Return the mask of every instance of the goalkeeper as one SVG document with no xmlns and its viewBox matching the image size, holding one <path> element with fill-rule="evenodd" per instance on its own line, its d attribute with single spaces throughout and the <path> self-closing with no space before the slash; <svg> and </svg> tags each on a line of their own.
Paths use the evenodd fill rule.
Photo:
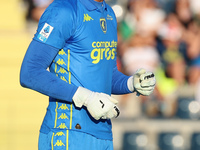
<svg viewBox="0 0 200 150">
<path fill-rule="evenodd" d="M 117 117 L 120 111 L 117 105 L 117 101 L 110 96 L 112 94 L 125 94 L 135 92 L 142 95 L 148 95 L 152 93 L 155 85 L 155 78 L 153 73 L 140 69 L 131 77 L 123 74 L 117 70 L 116 63 L 117 35 L 117 22 L 113 10 L 102 0 L 54 0 L 54 2 L 46 9 L 39 22 L 37 31 L 27 50 L 21 67 L 20 78 L 20 82 L 22 86 L 39 92 L 49 96 L 49 105 L 40 130 L 39 143 L 39 150 L 45 150 L 50 149 L 55 150 L 59 149 L 72 150 L 113 150 L 111 118 Z"/>
</svg>

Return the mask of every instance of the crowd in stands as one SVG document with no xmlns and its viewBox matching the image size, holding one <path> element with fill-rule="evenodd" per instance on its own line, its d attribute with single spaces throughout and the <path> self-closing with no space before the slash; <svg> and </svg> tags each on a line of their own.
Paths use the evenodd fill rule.
<svg viewBox="0 0 200 150">
<path fill-rule="evenodd" d="M 127 4 L 127 10 L 123 20 L 119 22 L 118 30 L 119 38 L 118 49 L 119 69 L 127 75 L 131 75 L 139 68 L 143 68 L 155 72 L 157 81 L 154 93 L 149 97 L 141 97 L 142 104 L 145 110 L 146 115 L 152 117 L 162 116 L 165 117 L 172 117 L 174 114 L 178 99 L 183 97 L 193 99 L 200 102 L 200 34 L 200 2 L 195 0 L 173 0 L 164 2 L 161 0 L 129 0 Z M 148 112 L 148 107 L 151 110 Z"/>
</svg>

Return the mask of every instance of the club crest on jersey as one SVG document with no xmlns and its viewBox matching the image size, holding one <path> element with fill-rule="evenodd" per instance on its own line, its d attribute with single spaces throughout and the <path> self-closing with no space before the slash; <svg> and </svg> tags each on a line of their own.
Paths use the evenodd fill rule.
<svg viewBox="0 0 200 150">
<path fill-rule="evenodd" d="M 38 39 L 44 42 L 46 42 L 46 41 L 51 33 L 53 29 L 53 27 L 46 23 L 45 24 L 41 30 L 37 37 Z"/>
<path fill-rule="evenodd" d="M 100 25 L 103 32 L 106 33 L 107 32 L 107 28 L 106 19 L 104 18 L 100 18 Z"/>
</svg>

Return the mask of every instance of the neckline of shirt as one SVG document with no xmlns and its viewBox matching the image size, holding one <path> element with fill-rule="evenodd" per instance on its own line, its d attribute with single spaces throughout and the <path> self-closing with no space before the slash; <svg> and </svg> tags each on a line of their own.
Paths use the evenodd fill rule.
<svg viewBox="0 0 200 150">
<path fill-rule="evenodd" d="M 84 4 L 85 7 L 90 11 L 94 10 L 98 10 L 102 12 L 103 10 L 107 10 L 107 7 L 105 1 L 101 2 L 99 2 L 92 0 L 80 0 L 81 3 Z"/>
</svg>

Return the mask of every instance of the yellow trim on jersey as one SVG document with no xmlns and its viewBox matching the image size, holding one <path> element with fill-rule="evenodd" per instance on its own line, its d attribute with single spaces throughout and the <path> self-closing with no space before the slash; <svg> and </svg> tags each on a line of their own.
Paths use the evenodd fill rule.
<svg viewBox="0 0 200 150">
<path fill-rule="evenodd" d="M 57 64 L 55 62 L 55 74 L 57 70 Z"/>
<path fill-rule="evenodd" d="M 70 65 L 70 50 L 68 50 L 68 66 L 69 78 L 69 84 L 71 84 L 71 78 Z"/>
<path fill-rule="evenodd" d="M 69 79 L 69 84 L 71 84 L 71 79 L 70 64 L 70 51 L 68 48 L 68 64 L 67 69 L 69 73 L 69 78 L 68 81 Z M 72 117 L 73 113 L 72 115 L 73 110 L 73 106 L 71 103 L 70 108 L 70 125 L 69 129 L 72 129 Z M 66 150 L 70 149 L 69 148 L 69 130 L 67 130 L 66 145 Z"/>
<path fill-rule="evenodd" d="M 55 122 L 54 127 L 55 129 L 57 125 L 57 121 L 58 111 L 57 113 L 58 107 L 58 102 L 56 100 L 56 103 L 55 114 L 56 112 L 55 117 Z"/>
<path fill-rule="evenodd" d="M 53 132 L 51 140 L 51 144 L 52 150 L 54 149 L 53 138 L 54 140 L 54 134 Z"/>
<path fill-rule="evenodd" d="M 66 130 L 67 134 L 66 132 L 66 150 L 69 150 L 69 141 L 68 143 L 69 139 L 69 130 Z"/>
<path fill-rule="evenodd" d="M 70 106 L 70 129 L 72 129 L 72 117 L 73 113 L 72 115 L 73 110 L 72 112 L 73 108 L 72 103 Z"/>
</svg>

